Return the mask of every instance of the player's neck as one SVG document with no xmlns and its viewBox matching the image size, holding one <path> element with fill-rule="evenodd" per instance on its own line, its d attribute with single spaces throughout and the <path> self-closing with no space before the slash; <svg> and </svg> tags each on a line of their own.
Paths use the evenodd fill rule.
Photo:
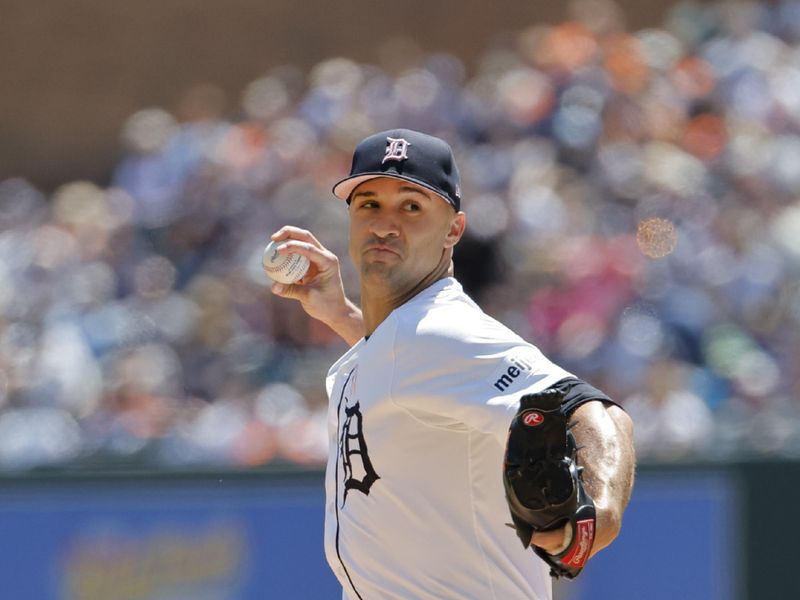
<svg viewBox="0 0 800 600">
<path fill-rule="evenodd" d="M 370 284 L 362 279 L 361 286 L 361 307 L 363 315 L 365 330 L 365 337 L 369 337 L 386 318 L 397 308 L 403 305 L 435 282 L 452 275 L 452 271 L 449 267 L 449 260 L 443 265 L 441 264 L 424 278 L 413 285 L 394 290 L 385 285 Z"/>
</svg>

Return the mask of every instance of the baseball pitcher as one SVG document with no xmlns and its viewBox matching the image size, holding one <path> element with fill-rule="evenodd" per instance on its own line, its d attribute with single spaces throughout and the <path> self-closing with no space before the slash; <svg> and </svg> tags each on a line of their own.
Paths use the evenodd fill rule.
<svg viewBox="0 0 800 600">
<path fill-rule="evenodd" d="M 459 175 L 450 146 L 442 140 L 416 131 L 400 129 L 373 134 L 356 146 L 350 174 L 334 186 L 334 195 L 345 201 L 349 215 L 349 254 L 360 275 L 360 308 L 345 297 L 337 258 L 308 231 L 287 226 L 274 235 L 279 253 L 305 255 L 311 266 L 299 282 L 273 285 L 274 294 L 300 301 L 308 314 L 328 324 L 352 346 L 330 369 L 327 379 L 330 453 L 326 473 L 325 551 L 330 565 L 343 587 L 343 598 L 354 600 L 436 598 L 549 600 L 552 576 L 576 577 L 591 556 L 616 538 L 633 483 L 634 460 L 631 419 L 603 393 L 550 361 L 537 348 L 483 312 L 453 277 L 452 252 L 466 229 L 466 216 L 460 209 Z"/>
</svg>

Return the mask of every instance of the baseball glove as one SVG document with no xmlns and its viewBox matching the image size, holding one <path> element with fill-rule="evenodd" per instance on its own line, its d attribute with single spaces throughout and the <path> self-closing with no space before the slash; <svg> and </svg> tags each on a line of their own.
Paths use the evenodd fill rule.
<svg viewBox="0 0 800 600">
<path fill-rule="evenodd" d="M 593 501 L 584 488 L 581 473 L 583 469 L 576 464 L 577 447 L 572 432 L 568 430 L 567 417 L 561 409 L 564 390 L 550 388 L 540 393 L 526 395 L 521 398 L 520 407 L 510 426 L 503 471 L 504 486 L 514 527 L 524 547 L 529 548 L 533 531 L 548 531 L 566 526 L 573 536 L 565 548 L 555 556 L 533 545 L 534 551 L 550 565 L 552 577 L 574 578 L 580 573 L 589 556 L 595 536 L 595 509 Z"/>
</svg>

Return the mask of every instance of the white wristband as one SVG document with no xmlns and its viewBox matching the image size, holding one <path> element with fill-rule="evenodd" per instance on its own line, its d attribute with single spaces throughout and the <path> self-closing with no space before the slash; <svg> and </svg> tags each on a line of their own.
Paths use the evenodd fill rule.
<svg viewBox="0 0 800 600">
<path fill-rule="evenodd" d="M 548 553 L 554 556 L 560 554 L 566 550 L 570 545 L 572 541 L 573 535 L 573 529 L 571 523 L 568 522 L 564 528 L 564 537 L 561 546 L 551 551 L 548 551 Z"/>
</svg>

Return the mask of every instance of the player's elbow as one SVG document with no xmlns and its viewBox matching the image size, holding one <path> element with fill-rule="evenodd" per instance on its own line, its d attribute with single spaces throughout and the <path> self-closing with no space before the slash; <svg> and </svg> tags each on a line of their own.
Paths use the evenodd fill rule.
<svg viewBox="0 0 800 600">
<path fill-rule="evenodd" d="M 613 421 L 616 427 L 618 434 L 626 443 L 632 451 L 633 445 L 634 426 L 631 417 L 621 407 L 611 405 L 607 410 L 610 417 Z"/>
</svg>

